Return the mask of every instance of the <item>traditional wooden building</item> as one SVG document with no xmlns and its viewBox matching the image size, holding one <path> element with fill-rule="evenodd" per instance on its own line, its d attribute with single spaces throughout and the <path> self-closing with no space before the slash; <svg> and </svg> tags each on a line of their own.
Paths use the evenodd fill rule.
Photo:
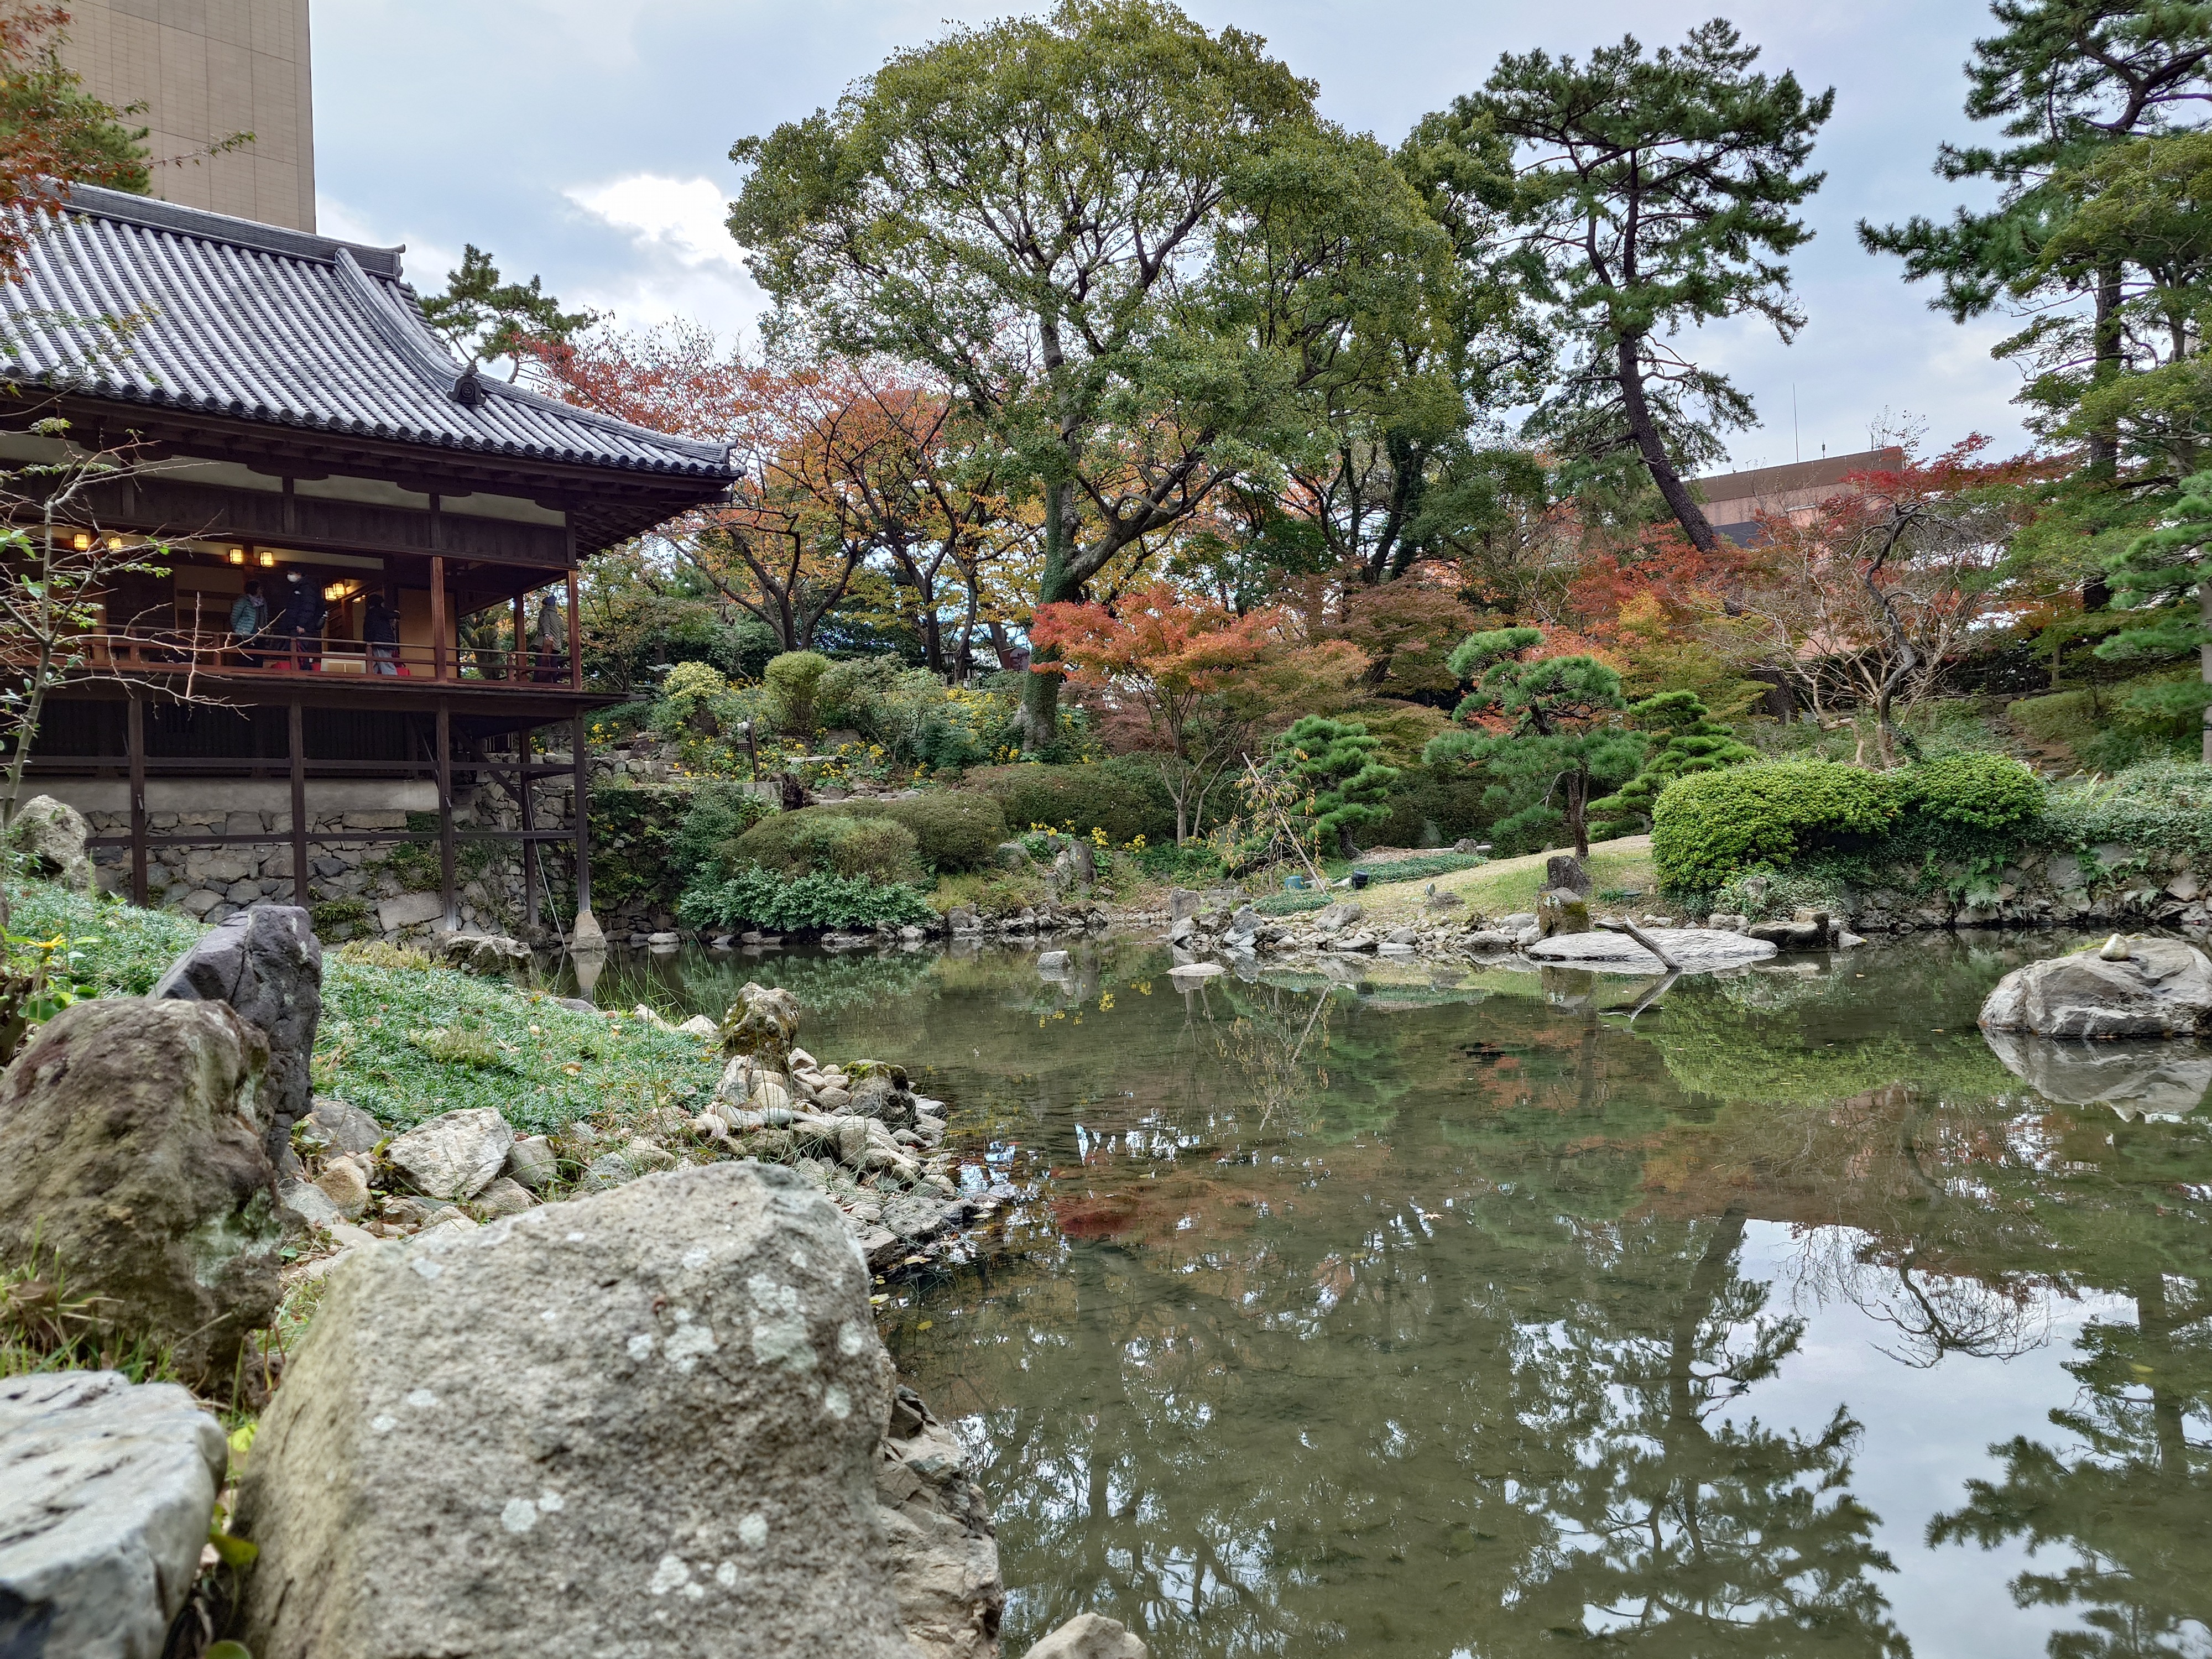
<svg viewBox="0 0 2212 1659">
<path fill-rule="evenodd" d="M 21 283 L 0 286 L 11 359 L 0 376 L 0 460 L 53 459 L 64 450 L 31 423 L 58 415 L 82 447 L 137 444 L 155 464 L 98 489 L 81 533 L 161 541 L 164 574 L 118 580 L 107 595 L 90 670 L 50 699 L 33 759 L 38 786 L 122 826 L 99 842 L 128 848 L 133 896 L 146 901 L 149 854 L 175 844 L 289 847 L 290 891 L 307 896 L 314 848 L 344 803 L 435 806 L 437 830 L 339 826 L 348 842 L 436 840 L 446 923 L 454 921 L 456 841 L 473 835 L 519 844 L 532 916 L 541 888 L 532 850 L 573 834 L 574 902 L 589 915 L 586 716 L 601 702 L 583 684 L 577 574 L 581 560 L 726 492 L 733 477 L 726 453 L 571 407 L 463 366 L 424 323 L 395 249 L 374 248 L 95 188 L 76 187 L 58 226 L 31 249 Z M 456 779 L 503 788 L 520 808 L 512 828 L 456 830 Z M 532 822 L 533 783 L 561 770 L 574 775 L 571 830 Z M 231 613 L 249 581 L 265 587 L 276 618 L 269 632 L 241 641 Z M 258 825 L 250 811 L 180 825 L 185 801 L 271 806 Z M 286 629 L 287 602 L 305 587 L 319 600 L 290 609 L 320 625 Z M 529 734 L 553 726 L 561 738 L 533 745 Z M 565 747 L 560 767 L 536 756 Z"/>
</svg>

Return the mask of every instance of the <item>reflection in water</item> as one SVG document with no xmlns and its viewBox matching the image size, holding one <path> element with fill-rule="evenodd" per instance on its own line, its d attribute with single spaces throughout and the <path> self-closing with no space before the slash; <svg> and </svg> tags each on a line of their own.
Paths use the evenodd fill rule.
<svg viewBox="0 0 2212 1659">
<path fill-rule="evenodd" d="M 994 1499 L 1010 1587 L 1009 1651 L 1086 1607 L 1129 1621 L 1163 1658 L 1327 1652 L 1501 1656 L 1598 1638 L 1672 1656 L 1993 1652 L 1911 1627 L 1897 1608 L 1989 1593 L 1954 1629 L 2002 1628 L 2057 1655 L 2206 1655 L 2212 1594 L 2212 1145 L 2203 1109 L 2145 1117 L 2030 1090 L 1972 1028 L 1981 995 L 2010 965 L 2063 946 L 2048 936 L 1985 946 L 1936 942 L 1672 984 L 1568 974 L 1427 973 L 1378 963 L 1349 980 L 1219 980 L 1180 993 L 1142 946 L 1094 943 L 1055 981 L 1020 957 L 902 955 L 661 966 L 656 1000 L 674 1012 L 716 1007 L 744 977 L 777 978 L 810 1005 L 817 1052 L 896 1055 L 953 1104 L 960 1150 L 1037 1194 L 989 1268 L 893 1298 L 886 1340 L 942 1413 L 958 1418 Z M 1964 1395 L 1985 1401 L 1992 1446 L 1967 1481 L 1884 1467 L 1885 1516 L 1859 1497 L 1868 1438 Z M 2117 1296 L 2136 1315 L 2072 1322 L 2071 1382 L 2034 1358 L 2068 1309 Z M 1952 1571 L 1961 1551 L 1996 1551 L 1998 1578 Z M 1794 1245 L 1747 1266 L 1753 1224 Z M 2161 1059 L 2163 1087 L 2185 1091 L 2191 1055 Z M 2047 1420 L 2052 1432 L 2005 1441 L 2011 1425 Z"/>
</svg>

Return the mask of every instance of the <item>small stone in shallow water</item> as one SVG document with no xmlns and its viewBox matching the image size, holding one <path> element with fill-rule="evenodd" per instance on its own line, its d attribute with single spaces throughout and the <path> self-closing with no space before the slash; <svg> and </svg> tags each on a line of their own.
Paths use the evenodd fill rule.
<svg viewBox="0 0 2212 1659">
<path fill-rule="evenodd" d="M 2115 934 L 2111 936 L 2099 951 L 2100 958 L 2110 963 L 2130 960 L 2130 951 L 2127 939 L 2120 935 Z"/>
</svg>

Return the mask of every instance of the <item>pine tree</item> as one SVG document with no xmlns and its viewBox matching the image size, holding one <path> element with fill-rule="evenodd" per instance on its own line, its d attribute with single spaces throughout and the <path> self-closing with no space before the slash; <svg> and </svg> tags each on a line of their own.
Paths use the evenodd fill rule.
<svg viewBox="0 0 2212 1659">
<path fill-rule="evenodd" d="M 1381 822 L 1391 815 L 1385 799 L 1401 771 L 1372 757 L 1381 741 L 1359 723 L 1309 714 L 1298 720 L 1276 740 L 1276 749 L 1293 775 L 1310 792 L 1308 809 L 1316 841 L 1328 834 L 1335 836 L 1340 857 L 1355 856 L 1350 834 L 1358 826 Z"/>
<path fill-rule="evenodd" d="M 1705 704 L 1692 691 L 1677 690 L 1659 694 L 1632 705 L 1627 712 L 1631 720 L 1644 730 L 1667 734 L 1664 742 L 1650 754 L 1636 776 L 1611 796 L 1591 802 L 1589 809 L 1601 838 L 1638 833 L 1650 827 L 1653 803 L 1666 786 L 1682 775 L 1745 763 L 1758 759 L 1758 751 L 1739 740 L 1729 726 L 1712 720 Z"/>
<path fill-rule="evenodd" d="M 2142 625 L 2112 635 L 2097 647 L 2096 655 L 2109 659 L 2167 656 L 2193 648 L 2200 653 L 2201 673 L 2198 684 L 2167 683 L 2138 688 L 2130 694 L 2129 705 L 2139 713 L 2179 714 L 2192 708 L 2203 710 L 2203 761 L 2212 766 L 2212 566 L 2204 550 L 2212 540 L 2212 471 L 2187 478 L 2166 524 L 2136 538 L 2110 566 L 2112 587 L 2118 600 L 2131 608 L 2170 607 Z M 2193 622 L 2184 607 L 2193 589 L 2198 615 Z"/>
<path fill-rule="evenodd" d="M 1447 732 L 1429 742 L 1423 757 L 1431 766 L 1481 768 L 1494 780 L 1485 802 L 1508 813 L 1492 828 L 1499 846 L 1538 837 L 1563 817 L 1550 803 L 1553 793 L 1563 793 L 1564 817 L 1578 855 L 1589 855 L 1589 803 L 1595 787 L 1615 786 L 1633 775 L 1645 750 L 1645 736 L 1610 725 L 1613 714 L 1626 708 L 1617 672 L 1584 654 L 1521 661 L 1522 653 L 1542 643 L 1543 635 L 1534 628 L 1516 628 L 1471 635 L 1454 653 L 1449 665 L 1459 678 L 1477 682 L 1455 710 L 1455 720 L 1487 720 L 1492 728 Z"/>
</svg>

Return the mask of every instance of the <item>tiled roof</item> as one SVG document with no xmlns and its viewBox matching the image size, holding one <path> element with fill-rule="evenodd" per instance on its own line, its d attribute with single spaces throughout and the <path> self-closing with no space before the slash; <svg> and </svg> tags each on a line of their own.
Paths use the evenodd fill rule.
<svg viewBox="0 0 2212 1659">
<path fill-rule="evenodd" d="M 371 248 L 100 188 L 75 185 L 58 223 L 33 242 L 19 283 L 0 284 L 0 326 L 7 335 L 0 375 L 9 380 L 159 407 L 489 455 L 599 466 L 714 483 L 732 476 L 723 447 L 672 437 L 562 404 L 489 377 L 477 380 L 483 396 L 465 404 L 453 395 L 464 369 L 424 322 L 402 276 L 398 250 Z M 120 338 L 83 319 L 140 318 Z"/>
</svg>

